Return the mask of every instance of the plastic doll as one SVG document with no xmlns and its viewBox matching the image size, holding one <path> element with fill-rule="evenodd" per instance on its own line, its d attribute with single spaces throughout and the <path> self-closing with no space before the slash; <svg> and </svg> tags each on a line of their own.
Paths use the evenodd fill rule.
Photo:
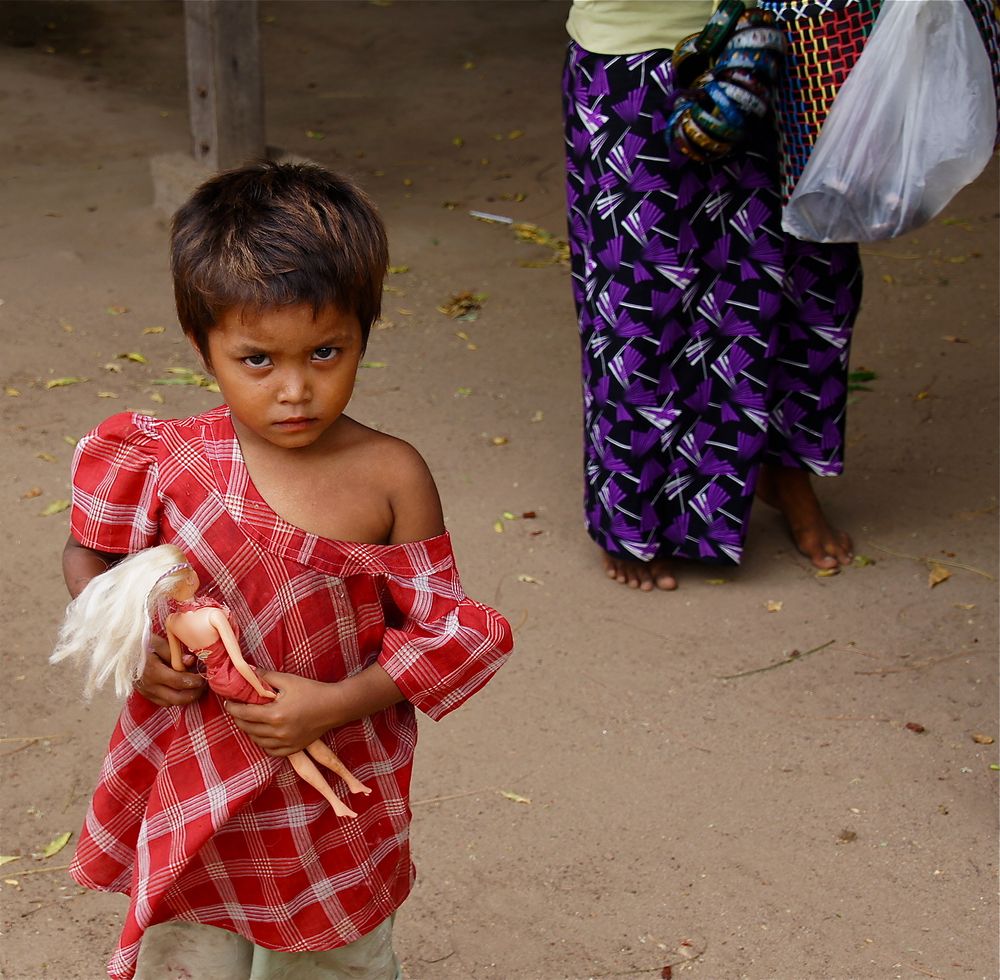
<svg viewBox="0 0 1000 980">
<path fill-rule="evenodd" d="M 84 693 L 88 699 L 114 675 L 116 693 L 124 698 L 141 675 L 152 632 L 154 618 L 161 620 L 169 647 L 171 668 L 184 672 L 186 650 L 200 662 L 210 689 L 222 698 L 259 704 L 275 698 L 278 694 L 257 676 L 255 669 L 245 660 L 228 609 L 216 600 L 196 594 L 200 586 L 198 575 L 177 546 L 166 544 L 131 555 L 93 579 L 68 607 L 55 650 L 49 660 L 54 664 L 69 658 L 88 667 Z M 320 792 L 340 817 L 358 816 L 335 794 L 313 759 L 341 776 L 352 793 L 370 794 L 372 790 L 357 780 L 325 742 L 317 740 L 287 758 L 299 776 Z"/>
</svg>

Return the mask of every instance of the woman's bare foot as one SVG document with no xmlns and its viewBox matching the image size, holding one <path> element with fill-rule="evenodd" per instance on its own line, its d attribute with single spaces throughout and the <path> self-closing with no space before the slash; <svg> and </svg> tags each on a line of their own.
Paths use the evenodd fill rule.
<svg viewBox="0 0 1000 980">
<path fill-rule="evenodd" d="M 808 470 L 762 464 L 756 490 L 757 497 L 781 512 L 798 549 L 816 568 L 827 569 L 850 564 L 853 559 L 853 545 L 849 534 L 829 524 L 814 491 Z"/>
<path fill-rule="evenodd" d="M 667 591 L 674 591 L 677 587 L 677 581 L 664 561 L 658 560 L 647 562 L 625 559 L 610 555 L 604 552 L 604 561 L 607 576 L 612 579 L 631 588 L 643 591 L 651 591 L 655 588 Z"/>
</svg>

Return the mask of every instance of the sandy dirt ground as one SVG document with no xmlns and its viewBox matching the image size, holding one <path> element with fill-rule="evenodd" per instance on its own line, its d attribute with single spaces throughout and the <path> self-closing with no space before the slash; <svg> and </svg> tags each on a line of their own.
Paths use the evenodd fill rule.
<svg viewBox="0 0 1000 980">
<path fill-rule="evenodd" d="M 556 250 L 468 216 L 476 208 L 564 234 L 559 89 L 564 3 L 261 3 L 269 143 L 354 175 L 381 205 L 391 233 L 393 273 L 352 408 L 358 418 L 416 443 L 437 475 L 468 593 L 500 607 L 516 628 L 517 654 L 486 691 L 440 725 L 422 723 L 413 797 L 417 887 L 397 919 L 398 950 L 411 980 L 555 980 L 680 975 L 710 979 L 997 978 L 997 161 L 930 226 L 899 241 L 865 248 L 866 299 L 852 363 L 877 375 L 850 405 L 848 475 L 820 487 L 834 519 L 853 532 L 862 563 L 824 579 L 793 550 L 776 515 L 759 507 L 742 569 L 689 568 L 676 594 L 636 594 L 605 580 L 582 526 L 578 352 L 567 271 Z M 117 708 L 110 696 L 84 705 L 76 676 L 46 664 L 65 598 L 59 564 L 72 442 L 109 413 L 129 408 L 170 416 L 193 414 L 216 403 L 207 389 L 154 383 L 196 363 L 176 328 L 167 273 L 165 221 L 152 208 L 151 157 L 187 150 L 182 12 L 180 2 L 37 2 L 0 5 L 0 431 L 4 669 L 0 971 L 7 980 L 99 980 L 122 920 L 122 897 L 85 893 L 64 875 L 73 843 L 46 857 L 46 845 L 79 828 Z M 454 321 L 437 310 L 462 291 L 486 296 L 476 320 Z"/>
</svg>

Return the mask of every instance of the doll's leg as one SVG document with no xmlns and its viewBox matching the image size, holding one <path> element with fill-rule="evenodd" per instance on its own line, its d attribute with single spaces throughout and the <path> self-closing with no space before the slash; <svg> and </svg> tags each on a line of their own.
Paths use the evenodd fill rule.
<svg viewBox="0 0 1000 980">
<path fill-rule="evenodd" d="M 342 777 L 352 793 L 361 793 L 368 796 L 372 790 L 360 782 L 347 768 L 327 744 L 319 740 L 317 740 L 306 747 L 305 751 L 318 762 Z"/>
<path fill-rule="evenodd" d="M 303 750 L 288 756 L 289 761 L 298 775 L 322 794 L 328 801 L 338 816 L 345 817 L 357 817 L 357 813 L 349 808 L 334 792 L 315 764 Z"/>
</svg>

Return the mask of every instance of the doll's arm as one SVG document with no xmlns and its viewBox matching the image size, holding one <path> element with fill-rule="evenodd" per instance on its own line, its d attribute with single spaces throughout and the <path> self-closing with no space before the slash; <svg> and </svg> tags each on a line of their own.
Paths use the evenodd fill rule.
<svg viewBox="0 0 1000 980">
<path fill-rule="evenodd" d="M 256 673 L 246 661 L 242 654 L 238 641 L 227 616 L 221 610 L 213 609 L 209 619 L 218 632 L 221 639 L 236 669 L 240 674 L 254 689 L 260 696 L 272 699 L 276 697 L 276 693 L 264 687 Z"/>
<path fill-rule="evenodd" d="M 170 666 L 175 671 L 182 672 L 186 671 L 183 659 L 184 653 L 184 648 L 181 642 L 171 628 L 170 617 L 168 617 L 165 625 L 166 633 L 170 654 Z"/>
</svg>

